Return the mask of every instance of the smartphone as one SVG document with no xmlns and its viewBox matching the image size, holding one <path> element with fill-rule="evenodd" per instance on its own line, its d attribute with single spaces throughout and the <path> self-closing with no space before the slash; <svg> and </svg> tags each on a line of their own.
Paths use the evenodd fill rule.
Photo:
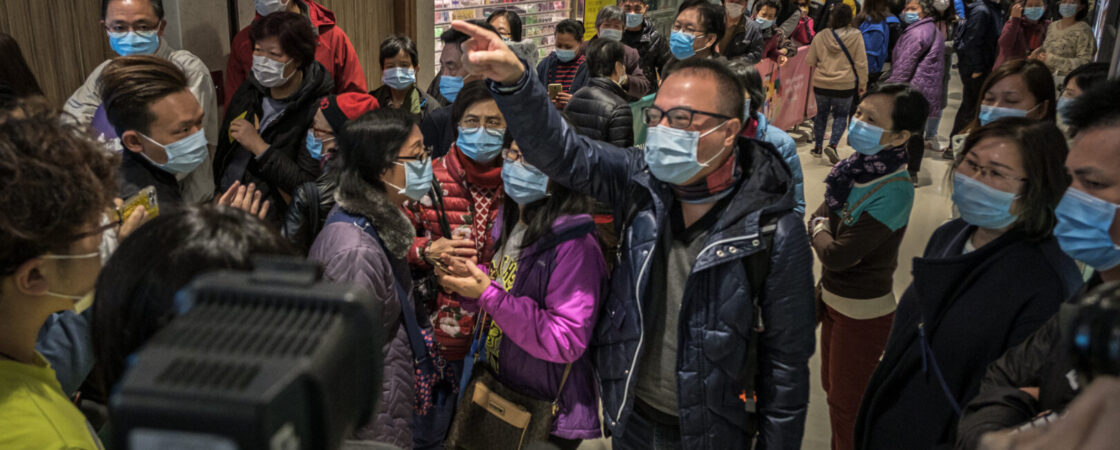
<svg viewBox="0 0 1120 450">
<path fill-rule="evenodd" d="M 548 86 L 548 95 L 551 100 L 555 100 L 559 94 L 562 90 L 562 84 L 558 83 L 549 83 Z"/>
<path fill-rule="evenodd" d="M 137 207 L 142 206 L 146 209 L 148 220 L 159 215 L 158 200 L 156 190 L 154 186 L 147 186 L 131 197 L 123 202 L 121 209 L 121 214 L 122 220 L 127 220 L 136 209 Z"/>
</svg>

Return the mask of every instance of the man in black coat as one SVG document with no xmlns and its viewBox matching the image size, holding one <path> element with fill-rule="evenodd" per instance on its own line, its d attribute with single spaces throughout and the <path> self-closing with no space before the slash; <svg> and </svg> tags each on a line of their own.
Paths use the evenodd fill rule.
<svg viewBox="0 0 1120 450">
<path fill-rule="evenodd" d="M 663 68 L 670 59 L 670 53 L 667 39 L 656 30 L 652 21 L 644 16 L 650 7 L 650 0 L 618 0 L 617 4 L 625 14 L 625 26 L 621 42 L 637 50 L 640 56 L 640 67 L 648 80 L 650 92 L 657 92 L 659 85 L 659 81 L 665 76 L 661 72 Z"/>
</svg>

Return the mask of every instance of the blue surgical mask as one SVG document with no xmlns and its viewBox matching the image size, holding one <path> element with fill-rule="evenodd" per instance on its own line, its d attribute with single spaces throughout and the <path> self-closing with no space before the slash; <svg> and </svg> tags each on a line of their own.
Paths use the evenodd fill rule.
<svg viewBox="0 0 1120 450">
<path fill-rule="evenodd" d="M 412 68 L 395 67 L 384 70 L 383 73 L 382 82 L 394 89 L 399 91 L 403 90 L 412 85 L 416 82 L 415 74 L 415 70 Z"/>
<path fill-rule="evenodd" d="M 885 147 L 881 142 L 884 131 L 882 128 L 868 124 L 860 120 L 854 118 L 849 122 L 848 133 L 848 144 L 859 153 L 866 155 L 875 155 Z"/>
<path fill-rule="evenodd" d="M 903 21 L 908 24 L 914 23 L 920 20 L 920 16 L 918 12 L 909 11 L 903 13 Z"/>
<path fill-rule="evenodd" d="M 763 30 L 769 29 L 773 24 L 773 20 L 769 19 L 765 19 L 760 17 L 755 19 L 760 29 Z"/>
<path fill-rule="evenodd" d="M 1002 191 L 993 188 L 979 181 L 958 172 L 954 172 L 952 200 L 957 207 L 963 220 L 972 225 L 983 228 L 995 230 L 1002 229 L 1014 223 L 1019 216 L 1010 212 L 1012 204 L 1017 197 L 1016 194 Z"/>
<path fill-rule="evenodd" d="M 548 196 L 548 187 L 549 179 L 547 175 L 535 168 L 520 161 L 514 162 L 507 161 L 503 164 L 502 171 L 503 186 L 507 195 L 519 205 L 528 205 Z"/>
<path fill-rule="evenodd" d="M 599 36 L 609 40 L 616 41 L 621 41 L 622 35 L 622 30 L 618 29 L 603 29 L 599 31 Z"/>
<path fill-rule="evenodd" d="M 1072 17 L 1077 14 L 1079 8 L 1079 4 L 1067 3 L 1063 3 L 1059 5 L 1059 14 L 1064 18 Z"/>
<path fill-rule="evenodd" d="M 667 126 L 657 126 L 648 128 L 644 159 L 652 174 L 658 179 L 664 182 L 676 185 L 681 185 L 691 179 L 727 148 L 723 149 L 708 160 L 702 163 L 698 161 L 698 145 L 699 139 L 715 131 L 728 122 L 724 122 L 703 133 L 678 129 Z"/>
<path fill-rule="evenodd" d="M 562 62 L 569 62 L 575 59 L 576 55 L 576 51 L 573 49 L 556 49 L 555 53 L 558 59 Z"/>
<path fill-rule="evenodd" d="M 1027 117 L 1028 111 L 1014 108 L 1000 107 L 986 105 L 982 105 L 978 117 L 980 125 L 983 126 L 988 124 L 996 120 L 1007 117 Z"/>
<path fill-rule="evenodd" d="M 487 163 L 491 161 L 501 153 L 504 137 L 505 129 L 493 129 L 482 127 L 472 128 L 465 128 L 460 126 L 458 129 L 457 147 L 467 156 L 474 161 L 481 163 Z"/>
<path fill-rule="evenodd" d="M 673 56 L 679 60 L 684 60 L 690 58 L 696 54 L 694 47 L 694 42 L 697 36 L 681 31 L 672 31 L 670 39 L 670 49 Z"/>
<path fill-rule="evenodd" d="M 150 55 L 156 52 L 159 46 L 159 39 L 158 32 L 153 30 L 144 32 L 132 31 L 124 33 L 109 32 L 109 37 L 111 48 L 121 56 L 144 55 Z"/>
<path fill-rule="evenodd" d="M 323 144 L 330 141 L 334 140 L 333 136 L 326 139 L 320 139 L 315 136 L 313 131 L 309 129 L 306 139 L 306 148 L 314 159 L 319 160 L 322 158 Z"/>
<path fill-rule="evenodd" d="M 167 145 L 163 145 L 151 138 L 141 133 L 140 135 L 152 143 L 162 148 L 166 153 L 168 160 L 165 164 L 157 164 L 141 152 L 141 155 L 154 165 L 167 172 L 174 174 L 185 174 L 191 172 L 204 162 L 209 153 L 204 130 L 200 128 L 197 132 L 177 141 Z"/>
<path fill-rule="evenodd" d="M 406 195 L 410 199 L 414 201 L 420 201 L 429 191 L 431 187 L 433 178 L 432 160 L 428 159 L 425 161 L 410 160 L 403 163 L 397 161 L 395 164 L 405 167 L 405 187 L 399 187 L 387 182 L 386 184 L 399 190 L 398 193 Z"/>
<path fill-rule="evenodd" d="M 1064 123 L 1069 113 L 1069 109 L 1072 105 L 1075 99 L 1073 98 L 1062 96 L 1057 99 L 1056 110 Z"/>
<path fill-rule="evenodd" d="M 462 77 L 442 75 L 439 82 L 439 91 L 442 96 L 451 102 L 454 102 L 464 83 Z"/>
<path fill-rule="evenodd" d="M 1023 9 L 1023 15 L 1028 19 L 1032 21 L 1038 21 L 1043 15 L 1045 11 L 1045 7 L 1040 6 L 1038 7 L 1027 7 Z"/>
<path fill-rule="evenodd" d="M 644 14 L 632 13 L 627 13 L 625 16 L 625 23 L 627 28 L 633 28 L 637 27 L 643 23 L 644 18 Z"/>
<path fill-rule="evenodd" d="M 744 99 L 743 122 L 744 125 L 749 123 L 750 118 L 750 110 L 751 106 L 750 97 Z"/>
<path fill-rule="evenodd" d="M 1113 240 L 1109 231 L 1115 219 L 1117 211 L 1120 206 L 1100 199 L 1071 187 L 1065 193 L 1055 212 L 1058 222 L 1053 232 L 1062 250 L 1074 259 L 1081 261 L 1099 271 L 1107 270 L 1120 265 L 1120 248 Z"/>
</svg>

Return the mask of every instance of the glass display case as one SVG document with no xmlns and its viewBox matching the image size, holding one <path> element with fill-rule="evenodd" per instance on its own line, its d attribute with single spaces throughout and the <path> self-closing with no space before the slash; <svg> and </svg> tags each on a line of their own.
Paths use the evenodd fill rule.
<svg viewBox="0 0 1120 450">
<path fill-rule="evenodd" d="M 439 73 L 440 67 L 439 61 L 443 44 L 439 36 L 449 28 L 452 20 L 484 19 L 496 10 L 509 9 L 517 12 L 523 21 L 523 39 L 531 39 L 536 43 L 539 57 L 543 58 L 553 51 L 555 47 L 554 31 L 557 23 L 571 16 L 571 0 L 435 0 L 434 6 L 435 60 L 435 72 Z"/>
</svg>

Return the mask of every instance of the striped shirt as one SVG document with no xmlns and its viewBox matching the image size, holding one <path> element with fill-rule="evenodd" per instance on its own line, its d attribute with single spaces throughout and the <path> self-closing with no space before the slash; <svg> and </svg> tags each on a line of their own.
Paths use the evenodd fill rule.
<svg viewBox="0 0 1120 450">
<path fill-rule="evenodd" d="M 570 93 L 570 87 L 580 66 L 585 63 L 585 55 L 581 54 L 576 58 L 569 62 L 563 62 L 558 60 L 555 66 L 548 75 L 548 83 L 561 83 L 563 92 Z"/>
</svg>

